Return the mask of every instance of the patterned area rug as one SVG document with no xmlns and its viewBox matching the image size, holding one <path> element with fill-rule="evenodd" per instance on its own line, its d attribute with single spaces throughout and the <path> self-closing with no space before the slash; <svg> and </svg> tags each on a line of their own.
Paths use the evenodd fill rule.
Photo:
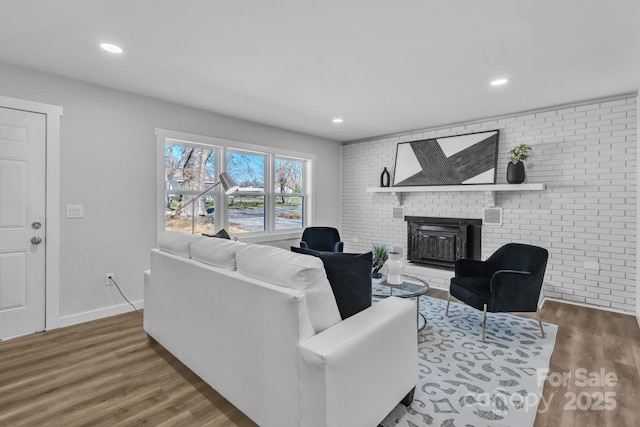
<svg viewBox="0 0 640 427">
<path fill-rule="evenodd" d="M 422 296 L 420 310 L 427 320 L 426 326 L 419 334 L 419 375 L 413 403 L 408 409 L 399 404 L 380 425 L 384 427 L 421 427 L 425 426 L 452 427 L 529 427 L 533 425 L 541 396 L 546 372 L 556 339 L 557 325 L 543 323 L 546 339 L 542 337 L 536 320 L 521 318 L 506 314 L 487 314 L 487 332 L 485 343 L 481 342 L 482 321 L 483 313 L 468 306 L 451 302 L 449 317 L 445 317 L 446 301 L 434 298 Z"/>
</svg>

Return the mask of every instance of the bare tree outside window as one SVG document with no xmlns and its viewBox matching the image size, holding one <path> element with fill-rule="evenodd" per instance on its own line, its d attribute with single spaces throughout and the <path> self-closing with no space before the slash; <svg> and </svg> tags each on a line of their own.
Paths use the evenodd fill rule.
<svg viewBox="0 0 640 427">
<path fill-rule="evenodd" d="M 198 143 L 186 143 L 182 140 L 165 138 L 164 148 L 165 229 L 199 234 L 204 233 L 211 234 L 216 232 L 216 217 L 231 234 L 301 230 L 304 226 L 304 206 L 307 199 L 306 178 L 308 160 L 282 156 L 272 153 L 258 152 Z M 218 187 L 189 203 L 196 196 L 218 181 L 217 164 L 239 184 L 237 192 L 224 197 Z M 225 197 L 227 208 L 216 212 L 215 203 Z M 217 157 L 224 152 L 223 158 Z M 223 218 L 220 211 L 226 214 Z"/>
<path fill-rule="evenodd" d="M 276 213 L 275 224 L 276 230 L 298 229 L 303 227 L 304 179 L 304 162 L 296 159 L 277 158 L 276 156 L 274 166 L 274 190 L 277 196 L 276 205 Z"/>
<path fill-rule="evenodd" d="M 233 233 L 258 232 L 266 231 L 265 216 L 265 184 L 266 158 L 263 154 L 231 151 L 227 151 L 226 166 L 227 173 L 240 185 L 239 190 L 228 197 L 229 221 L 229 231 Z"/>
<path fill-rule="evenodd" d="M 176 144 L 165 144 L 165 185 L 167 201 L 167 229 L 186 231 L 211 232 L 215 230 L 213 212 L 215 199 L 212 194 L 200 197 L 191 204 L 187 205 L 197 193 L 201 192 L 214 183 L 215 171 L 215 154 L 212 150 Z M 184 205 L 184 209 L 178 210 Z"/>
</svg>

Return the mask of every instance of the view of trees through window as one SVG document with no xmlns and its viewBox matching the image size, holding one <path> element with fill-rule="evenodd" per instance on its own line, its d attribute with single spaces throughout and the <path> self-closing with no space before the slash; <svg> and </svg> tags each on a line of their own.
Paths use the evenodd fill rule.
<svg viewBox="0 0 640 427">
<path fill-rule="evenodd" d="M 228 210 L 226 222 L 229 233 L 237 233 L 291 230 L 304 228 L 303 211 L 305 195 L 305 161 L 301 160 L 245 151 L 228 150 L 224 159 L 217 159 L 220 151 L 217 147 L 206 148 L 177 144 L 166 143 L 165 151 L 166 229 L 199 234 L 203 233 L 212 234 L 216 232 L 215 219 L 216 215 L 215 204 L 217 188 L 212 189 L 203 196 L 197 198 L 190 204 L 195 196 L 213 185 L 218 179 L 216 165 L 218 160 L 224 160 L 223 170 L 227 171 L 240 187 L 238 191 L 226 197 Z M 267 220 L 273 218 L 271 227 Z M 270 213 L 269 206 L 273 206 Z M 273 177 L 266 180 L 267 176 Z"/>
<path fill-rule="evenodd" d="M 195 147 L 165 144 L 165 159 L 166 219 L 166 229 L 198 233 L 212 233 L 215 229 L 214 213 L 215 207 L 215 195 L 214 190 L 195 200 L 190 204 L 194 196 L 216 183 L 216 151 Z"/>
<path fill-rule="evenodd" d="M 303 192 L 304 183 L 303 179 L 304 175 L 304 163 L 296 159 L 286 159 L 276 157 L 274 171 L 274 194 L 276 195 L 275 208 L 276 222 L 275 220 L 276 230 L 297 229 L 303 227 L 303 206 L 304 198 L 300 197 Z"/>
<path fill-rule="evenodd" d="M 265 230 L 265 170 L 265 156 L 243 152 L 228 151 L 227 156 L 227 171 L 240 187 L 237 192 L 229 195 L 229 229 L 230 233 L 260 232 Z"/>
</svg>

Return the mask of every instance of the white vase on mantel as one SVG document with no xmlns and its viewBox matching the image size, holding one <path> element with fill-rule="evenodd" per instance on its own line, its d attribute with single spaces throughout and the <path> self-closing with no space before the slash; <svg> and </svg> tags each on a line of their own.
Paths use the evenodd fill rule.
<svg viewBox="0 0 640 427">
<path fill-rule="evenodd" d="M 404 279 L 403 280 L 404 267 L 405 265 L 400 252 L 389 252 L 389 257 L 385 264 L 387 268 L 387 283 L 393 285 L 399 285 L 403 283 Z"/>
</svg>

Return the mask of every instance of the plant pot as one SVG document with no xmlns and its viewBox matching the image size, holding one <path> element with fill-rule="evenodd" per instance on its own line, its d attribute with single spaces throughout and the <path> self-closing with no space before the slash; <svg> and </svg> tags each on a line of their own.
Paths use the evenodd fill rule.
<svg viewBox="0 0 640 427">
<path fill-rule="evenodd" d="M 507 182 L 510 184 L 519 184 L 524 182 L 526 177 L 525 174 L 525 170 L 524 163 L 520 161 L 516 162 L 518 163 L 509 162 L 507 169 Z"/>
</svg>

